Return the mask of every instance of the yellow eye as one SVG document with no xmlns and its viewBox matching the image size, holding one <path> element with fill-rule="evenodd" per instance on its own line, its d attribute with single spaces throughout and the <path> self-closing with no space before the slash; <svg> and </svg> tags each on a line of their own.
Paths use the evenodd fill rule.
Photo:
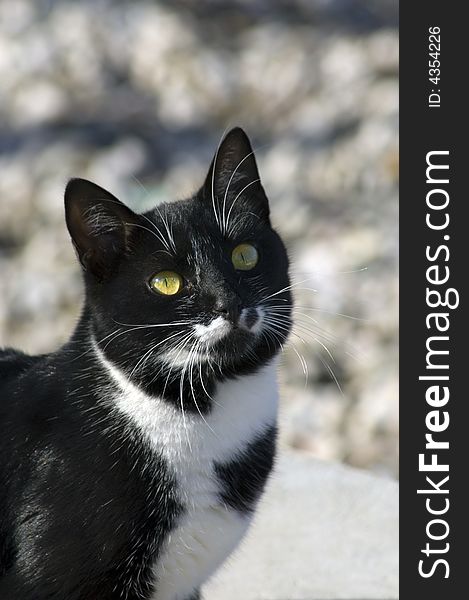
<svg viewBox="0 0 469 600">
<path fill-rule="evenodd" d="M 171 271 L 161 271 L 152 277 L 150 281 L 150 287 L 157 292 L 164 295 L 175 295 L 183 288 L 183 278 L 178 274 Z"/>
<path fill-rule="evenodd" d="M 232 252 L 232 262 L 234 266 L 237 270 L 241 270 L 245 271 L 253 269 L 256 265 L 258 261 L 258 254 L 257 250 L 253 245 L 246 243 L 242 243 L 234 248 Z"/>
</svg>

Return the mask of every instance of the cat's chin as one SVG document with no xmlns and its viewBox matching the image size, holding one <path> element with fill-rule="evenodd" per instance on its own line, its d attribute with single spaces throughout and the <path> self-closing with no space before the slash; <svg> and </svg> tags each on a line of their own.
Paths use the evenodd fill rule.
<svg viewBox="0 0 469 600">
<path fill-rule="evenodd" d="M 256 353 L 256 347 L 262 335 L 265 318 L 265 310 L 261 307 L 243 309 L 236 324 L 232 323 L 222 316 L 216 317 L 206 324 L 198 323 L 193 328 L 193 337 L 183 349 L 177 347 L 166 351 L 161 358 L 173 368 L 186 369 L 193 369 L 196 364 L 211 363 L 222 367 L 226 365 L 234 366 L 238 361 L 248 358 L 255 359 Z"/>
<path fill-rule="evenodd" d="M 236 324 L 232 323 L 223 316 L 216 317 L 206 324 L 199 323 L 194 326 L 194 334 L 197 340 L 208 348 L 215 346 L 218 342 L 235 337 L 239 337 L 240 332 L 243 337 L 249 340 L 249 335 L 257 335 L 261 332 L 265 315 L 265 310 L 261 307 L 251 307 L 243 309 Z"/>
<path fill-rule="evenodd" d="M 250 353 L 256 345 L 257 333 L 252 332 L 240 327 L 230 325 L 223 337 L 212 336 L 203 341 L 199 341 L 196 348 L 188 343 L 188 348 L 180 349 L 171 349 L 164 353 L 160 358 L 173 368 L 190 368 L 191 364 L 196 365 L 200 363 L 211 363 L 218 364 L 223 363 L 229 358 L 229 362 L 233 362 L 233 357 L 243 357 Z"/>
</svg>

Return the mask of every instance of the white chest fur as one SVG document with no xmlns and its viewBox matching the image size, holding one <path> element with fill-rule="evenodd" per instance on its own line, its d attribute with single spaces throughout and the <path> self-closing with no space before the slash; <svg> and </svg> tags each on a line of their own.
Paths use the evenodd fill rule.
<svg viewBox="0 0 469 600">
<path fill-rule="evenodd" d="M 164 457 L 176 476 L 179 497 L 187 512 L 168 537 L 155 568 L 158 592 L 154 600 L 185 600 L 212 574 L 236 546 L 249 525 L 249 519 L 220 504 L 219 497 L 220 486 L 213 471 L 213 464 L 227 462 L 234 458 L 258 435 L 276 421 L 278 398 L 275 361 L 255 374 L 228 381 L 219 385 L 214 396 L 214 407 L 210 414 L 202 418 L 199 414 L 187 413 L 183 416 L 181 411 L 161 399 L 149 397 L 127 380 L 98 350 L 98 356 L 122 391 L 113 398 L 117 409 L 128 416 L 143 433 L 151 448 Z"/>
</svg>

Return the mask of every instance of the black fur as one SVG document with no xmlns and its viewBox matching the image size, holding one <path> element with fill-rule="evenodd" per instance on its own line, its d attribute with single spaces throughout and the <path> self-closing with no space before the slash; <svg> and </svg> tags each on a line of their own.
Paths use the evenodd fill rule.
<svg viewBox="0 0 469 600">
<path fill-rule="evenodd" d="M 276 428 L 272 427 L 248 445 L 241 455 L 227 463 L 215 465 L 215 471 L 222 484 L 223 490 L 221 494 L 222 501 L 229 506 L 242 513 L 250 512 L 254 510 L 255 505 L 263 490 L 268 476 L 272 468 L 275 454 Z"/>
<path fill-rule="evenodd" d="M 37 363 L 13 382 L 2 387 L 2 487 L 0 503 L 3 535 L 1 555 L 7 555 L 0 586 L 1 600 L 38 600 L 43 598 L 75 600 L 102 598 L 139 598 L 151 589 L 150 567 L 164 538 L 183 509 L 175 499 L 175 483 L 163 461 L 152 458 L 152 471 L 147 469 L 149 458 L 136 432 L 130 437 L 125 422 L 100 404 L 98 388 L 104 383 L 104 375 L 90 357 L 81 357 L 80 370 L 87 373 L 86 380 L 72 375 L 69 354 L 58 353 Z"/>
<path fill-rule="evenodd" d="M 262 298 L 275 293 L 274 300 L 286 307 L 291 306 L 290 292 L 281 290 L 289 285 L 287 256 L 281 240 L 270 225 L 268 202 L 258 178 L 256 163 L 247 137 L 239 128 L 227 134 L 213 162 L 204 185 L 193 198 L 163 206 L 139 216 L 106 191 L 85 180 L 72 180 L 66 188 L 65 201 L 67 225 L 84 271 L 86 299 L 82 315 L 71 340 L 55 353 L 33 357 L 8 349 L 0 351 L 0 600 L 74 600 L 149 599 L 159 587 L 151 571 L 166 537 L 186 509 L 178 500 L 177 483 L 168 463 L 149 451 L 138 430 L 105 401 L 107 393 L 115 385 L 97 358 L 93 344 L 136 385 L 150 395 L 157 395 L 180 409 L 181 370 L 164 364 L 161 358 L 174 344 L 172 333 L 178 341 L 197 323 L 208 324 L 216 314 L 236 315 L 243 307 L 254 306 Z M 193 372 L 193 389 L 186 385 L 181 396 L 186 411 L 210 413 L 213 394 L 221 381 L 257 371 L 278 352 L 290 329 L 290 314 L 285 311 L 284 326 L 274 335 L 255 337 L 238 327 L 212 348 L 214 363 Z M 219 501 L 243 512 L 251 512 L 272 466 L 276 433 L 272 430 L 249 446 L 240 458 L 215 467 L 223 490 Z M 148 287 L 152 276 L 163 269 L 177 271 L 184 279 L 184 288 L 176 297 L 159 296 Z M 235 271 L 230 259 L 233 247 L 242 242 L 253 242 L 259 251 L 259 264 L 250 272 Z M 223 207 L 226 214 L 233 205 L 229 227 L 223 229 Z M 166 226 L 174 236 L 175 251 L 168 241 Z"/>
</svg>

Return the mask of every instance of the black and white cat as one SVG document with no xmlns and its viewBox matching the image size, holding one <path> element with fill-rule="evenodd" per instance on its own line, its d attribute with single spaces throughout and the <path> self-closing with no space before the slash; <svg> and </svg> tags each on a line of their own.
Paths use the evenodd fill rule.
<svg viewBox="0 0 469 600">
<path fill-rule="evenodd" d="M 69 342 L 53 354 L 30 356 L 7 348 L 0 353 L 0 600 L 186 600 L 199 598 L 199 588 L 233 550 L 246 531 L 273 464 L 275 450 L 277 407 L 276 358 L 291 328 L 288 260 L 284 245 L 270 224 L 268 205 L 249 140 L 241 129 L 235 128 L 221 142 L 202 189 L 190 199 L 161 205 L 146 214 L 137 215 L 105 190 L 83 179 L 70 180 L 65 193 L 66 222 L 84 272 L 86 299 L 80 320 Z M 283 322 L 268 314 L 275 305 L 283 307 Z"/>
</svg>

